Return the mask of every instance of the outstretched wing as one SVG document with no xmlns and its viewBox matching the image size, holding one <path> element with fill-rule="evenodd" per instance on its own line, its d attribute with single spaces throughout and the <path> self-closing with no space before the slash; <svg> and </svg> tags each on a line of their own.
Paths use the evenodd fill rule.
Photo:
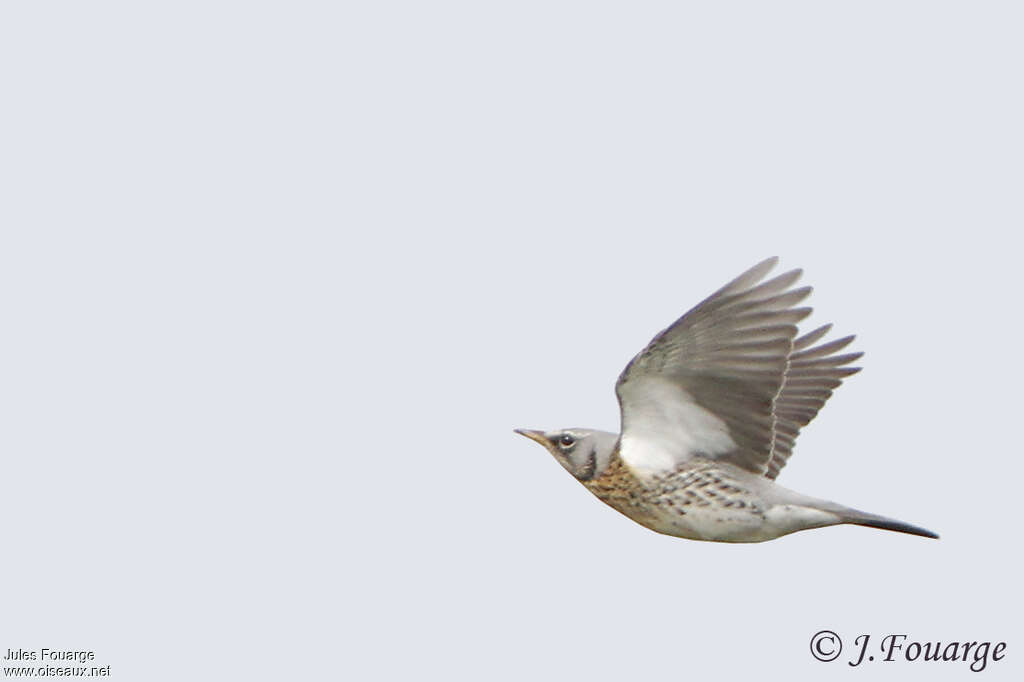
<svg viewBox="0 0 1024 682">
<path fill-rule="evenodd" d="M 775 402 L 774 412 L 776 417 L 773 451 L 765 475 L 771 479 L 775 479 L 790 457 L 799 430 L 813 419 L 844 378 L 860 371 L 859 367 L 845 366 L 863 356 L 862 352 L 838 354 L 856 338 L 852 335 L 815 346 L 830 330 L 833 325 L 827 324 L 795 340 L 781 391 Z"/>
<path fill-rule="evenodd" d="M 615 386 L 622 414 L 621 458 L 629 467 L 651 473 L 671 471 L 691 457 L 702 455 L 730 462 L 756 474 L 775 475 L 789 457 L 795 437 L 826 400 L 837 372 L 853 373 L 839 366 L 854 356 L 833 356 L 849 339 L 810 348 L 828 329 L 818 330 L 796 341 L 797 323 L 811 313 L 811 308 L 796 307 L 811 291 L 810 287 L 792 288 L 802 271 L 794 270 L 761 282 L 778 261 L 773 257 L 754 266 L 704 300 L 661 333 L 627 365 Z M 799 352 L 790 358 L 797 343 Z"/>
</svg>

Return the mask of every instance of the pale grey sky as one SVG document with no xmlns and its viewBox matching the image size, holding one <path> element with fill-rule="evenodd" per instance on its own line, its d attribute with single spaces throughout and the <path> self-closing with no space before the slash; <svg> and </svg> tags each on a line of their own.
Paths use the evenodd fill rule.
<svg viewBox="0 0 1024 682">
<path fill-rule="evenodd" d="M 919 641 L 1008 641 L 1005 660 L 990 663 L 985 679 L 1021 679 L 1019 511 L 1022 168 L 1021 9 L 1016 3 L 882 2 L 547 2 L 348 2 L 7 3 L 0 12 L 0 187 L 0 359 L 3 550 L 0 649 L 87 648 L 120 680 L 269 679 L 736 679 L 770 670 L 793 681 L 843 675 L 848 665 L 813 661 L 807 643 L 825 627 L 845 637 L 901 633 Z M 756 546 L 714 545 L 655 535 L 602 505 L 514 427 L 618 427 L 614 378 L 651 336 L 731 277 L 770 254 L 805 270 L 816 312 L 807 324 L 834 322 L 836 334 L 857 333 L 865 370 L 847 382 L 800 439 L 780 484 L 939 531 L 940 542 L 861 528 L 824 528 Z M 964 679 L 967 663 L 870 663 L 856 673 L 894 679 Z"/>
</svg>

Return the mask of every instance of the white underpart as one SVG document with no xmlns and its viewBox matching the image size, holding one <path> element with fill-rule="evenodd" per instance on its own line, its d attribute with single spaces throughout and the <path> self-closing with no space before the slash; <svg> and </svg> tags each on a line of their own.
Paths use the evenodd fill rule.
<svg viewBox="0 0 1024 682">
<path fill-rule="evenodd" d="M 722 419 L 696 403 L 687 391 L 665 379 L 651 377 L 641 380 L 634 380 L 622 386 L 623 400 L 630 404 L 629 423 L 623 425 L 620 454 L 624 462 L 637 473 L 657 473 L 674 470 L 678 465 L 698 453 L 713 456 L 729 452 L 737 447 Z"/>
</svg>

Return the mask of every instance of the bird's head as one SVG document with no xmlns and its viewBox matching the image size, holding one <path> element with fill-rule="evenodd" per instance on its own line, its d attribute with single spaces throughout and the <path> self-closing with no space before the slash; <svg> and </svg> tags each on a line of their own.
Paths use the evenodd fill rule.
<svg viewBox="0 0 1024 682">
<path fill-rule="evenodd" d="M 579 428 L 573 428 L 549 432 L 516 428 L 514 431 L 543 445 L 565 469 L 580 481 L 589 480 L 601 474 L 610 461 L 618 439 L 618 434 Z"/>
</svg>

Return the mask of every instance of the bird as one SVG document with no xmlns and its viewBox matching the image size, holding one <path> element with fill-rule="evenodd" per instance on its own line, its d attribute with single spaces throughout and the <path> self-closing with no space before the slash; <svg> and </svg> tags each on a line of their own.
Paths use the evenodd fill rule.
<svg viewBox="0 0 1024 682">
<path fill-rule="evenodd" d="M 776 256 L 756 264 L 714 292 L 660 333 L 628 363 L 615 384 L 621 415 L 619 434 L 580 427 L 549 431 L 526 429 L 513 430 L 543 445 L 561 465 L 600 500 L 646 528 L 665 535 L 701 541 L 740 543 L 766 542 L 798 531 L 850 524 L 938 539 L 931 530 L 792 491 L 777 484 L 775 480 L 788 461 L 800 430 L 814 418 L 839 384 L 862 368 L 849 366 L 864 354 L 844 351 L 856 338 L 852 335 L 822 343 L 833 327 L 828 323 L 800 336 L 797 325 L 813 311 L 800 305 L 811 292 L 811 287 L 795 287 L 803 272 L 798 268 L 765 280 L 778 263 Z"/>
</svg>

